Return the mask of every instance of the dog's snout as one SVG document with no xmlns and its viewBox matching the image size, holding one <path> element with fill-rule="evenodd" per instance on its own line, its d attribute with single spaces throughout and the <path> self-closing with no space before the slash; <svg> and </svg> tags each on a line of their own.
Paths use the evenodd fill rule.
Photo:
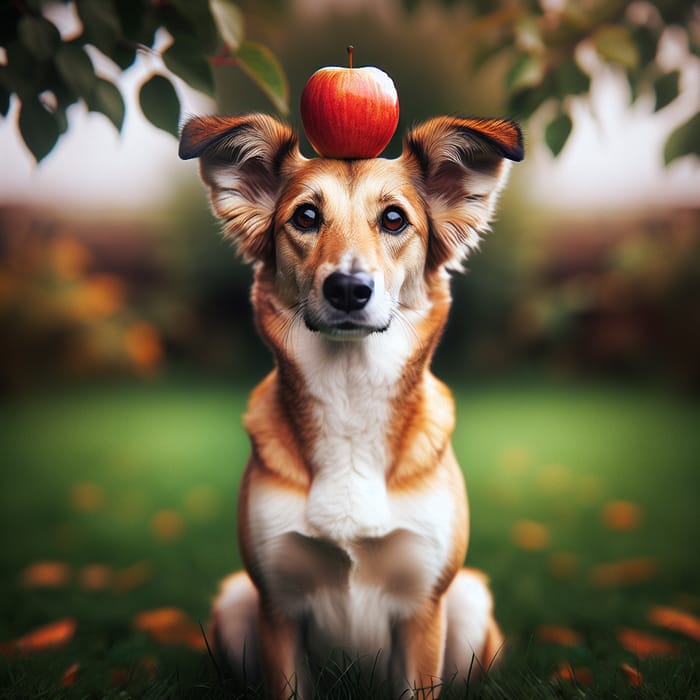
<svg viewBox="0 0 700 700">
<path fill-rule="evenodd" d="M 323 286 L 323 295 L 330 304 L 337 309 L 348 312 L 359 310 L 365 307 L 372 295 L 374 288 L 374 281 L 368 274 L 361 272 L 350 273 L 334 272 L 325 279 Z"/>
</svg>

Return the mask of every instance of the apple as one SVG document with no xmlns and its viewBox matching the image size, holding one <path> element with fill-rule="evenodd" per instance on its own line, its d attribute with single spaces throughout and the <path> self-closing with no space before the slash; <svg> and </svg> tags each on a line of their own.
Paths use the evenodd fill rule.
<svg viewBox="0 0 700 700">
<path fill-rule="evenodd" d="M 374 158 L 382 152 L 395 132 L 398 122 L 399 108 L 397 91 L 391 78 L 384 71 L 372 66 L 353 68 L 353 46 L 348 47 L 349 67 L 328 66 L 319 69 L 308 80 L 302 92 L 300 109 L 303 127 L 309 141 L 316 152 L 323 157 L 344 159 Z"/>
</svg>

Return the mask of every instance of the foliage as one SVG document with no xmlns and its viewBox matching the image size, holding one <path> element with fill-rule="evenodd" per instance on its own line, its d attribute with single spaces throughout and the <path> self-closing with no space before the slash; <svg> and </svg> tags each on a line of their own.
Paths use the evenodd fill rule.
<svg viewBox="0 0 700 700">
<path fill-rule="evenodd" d="M 270 98 L 276 110 L 282 114 L 287 112 L 288 90 L 285 76 L 274 55 L 265 47 L 245 39 L 243 17 L 237 5 L 229 0 L 66 0 L 62 3 L 75 12 L 82 26 L 76 35 L 64 36 L 50 18 L 49 5 L 41 0 L 14 0 L 0 5 L 0 46 L 5 50 L 5 59 L 0 68 L 0 114 L 6 118 L 14 94 L 20 99 L 18 127 L 23 139 L 37 162 L 49 154 L 62 134 L 69 128 L 67 108 L 80 101 L 90 110 L 102 113 L 121 131 L 126 103 L 120 86 L 102 76 L 93 61 L 97 52 L 111 61 L 118 71 L 130 70 L 139 54 L 149 54 L 159 68 L 139 88 L 140 107 L 147 119 L 157 127 L 176 135 L 180 119 L 180 100 L 171 79 L 175 75 L 193 88 L 210 95 L 215 93 L 214 66 L 237 66 L 253 79 Z M 165 49 L 159 53 L 155 48 L 164 32 L 169 37 Z"/>
<path fill-rule="evenodd" d="M 124 119 L 124 98 L 120 86 L 102 76 L 93 61 L 96 51 L 109 58 L 119 71 L 129 70 L 140 52 L 156 58 L 159 70 L 140 87 L 140 103 L 145 116 L 158 127 L 175 134 L 180 117 L 180 100 L 171 79 L 173 74 L 195 89 L 210 95 L 216 94 L 215 68 L 236 66 L 257 84 L 280 115 L 288 114 L 289 91 L 285 71 L 268 47 L 246 39 L 242 11 L 232 0 L 62 0 L 64 5 L 74 9 L 83 26 L 77 36 L 63 36 L 50 18 L 44 0 L 11 0 L 0 7 L 0 47 L 5 48 L 5 64 L 0 66 L 0 114 L 7 115 L 13 94 L 21 101 L 18 126 L 21 134 L 37 162 L 46 156 L 69 126 L 65 110 L 80 100 L 92 111 L 104 113 L 119 131 Z M 698 2 L 683 0 L 604 0 L 544 2 L 533 0 L 461 0 L 471 10 L 471 21 L 463 28 L 455 27 L 474 48 L 474 71 L 479 71 L 495 60 L 506 65 L 503 79 L 509 114 L 525 122 L 546 104 L 548 118 L 542 137 L 554 156 L 562 151 L 572 130 L 571 99 L 588 94 L 591 83 L 590 66 L 582 58 L 586 53 L 626 74 L 633 102 L 642 94 L 653 94 L 655 111 L 663 109 L 676 100 L 684 83 L 682 72 L 660 59 L 659 46 L 671 28 L 678 43 L 686 42 L 689 53 L 700 56 L 700 27 Z M 689 154 L 700 155 L 698 113 L 671 134 L 664 150 L 665 163 Z M 410 13 L 420 7 L 422 0 L 403 0 L 404 11 Z M 153 48 L 164 30 L 170 41 L 160 53 Z M 447 6 L 459 5 L 459 0 L 442 0 Z"/>
<path fill-rule="evenodd" d="M 675 41 L 687 44 L 688 52 L 700 57 L 700 16 L 698 2 L 683 0 L 647 0 L 640 2 L 625 0 L 603 0 L 547 2 L 521 0 L 517 2 L 476 0 L 473 4 L 477 15 L 466 30 L 466 38 L 476 46 L 474 67 L 478 69 L 499 56 L 507 63 L 505 83 L 510 114 L 525 122 L 545 104 L 551 104 L 553 111 L 545 128 L 544 141 L 555 156 L 561 152 L 571 131 L 572 123 L 569 113 L 571 98 L 588 94 L 592 79 L 581 57 L 587 52 L 595 54 L 595 59 L 626 73 L 633 102 L 644 93 L 653 93 L 657 112 L 672 103 L 680 93 L 681 79 L 679 71 L 665 66 L 659 55 L 660 42 L 671 27 L 676 34 Z M 665 163 L 689 154 L 700 156 L 699 113 L 671 134 L 665 150 Z M 405 1 L 405 7 L 416 7 L 416 0 Z M 452 6 L 455 0 L 442 0 Z"/>
</svg>

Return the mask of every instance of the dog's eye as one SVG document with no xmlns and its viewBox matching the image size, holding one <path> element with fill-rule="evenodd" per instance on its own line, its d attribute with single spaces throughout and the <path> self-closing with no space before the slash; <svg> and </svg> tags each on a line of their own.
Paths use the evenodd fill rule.
<svg viewBox="0 0 700 700">
<path fill-rule="evenodd" d="M 320 214 L 318 210 L 315 206 L 308 204 L 303 204 L 298 207 L 293 214 L 291 220 L 292 225 L 298 230 L 302 232 L 317 230 L 320 224 Z"/>
<path fill-rule="evenodd" d="M 381 226 L 384 231 L 393 234 L 399 234 L 407 227 L 408 221 L 405 214 L 399 207 L 394 206 L 390 206 L 381 214 Z"/>
</svg>

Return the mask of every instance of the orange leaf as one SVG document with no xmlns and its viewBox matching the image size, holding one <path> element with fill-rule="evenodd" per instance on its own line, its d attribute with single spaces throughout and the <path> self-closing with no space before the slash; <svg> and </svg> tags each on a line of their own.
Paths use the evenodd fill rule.
<svg viewBox="0 0 700 700">
<path fill-rule="evenodd" d="M 512 530 L 512 537 L 517 546 L 523 549 L 532 551 L 541 550 L 548 546 L 550 538 L 550 534 L 546 527 L 536 522 L 525 520 L 520 520 L 515 523 Z"/>
<path fill-rule="evenodd" d="M 623 628 L 618 631 L 618 639 L 621 645 L 628 651 L 634 654 L 641 659 L 650 657 L 674 655 L 676 652 L 676 647 L 669 641 L 660 637 L 650 634 L 629 628 Z"/>
<path fill-rule="evenodd" d="M 151 632 L 156 632 L 169 629 L 180 624 L 187 619 L 186 613 L 178 608 L 170 607 L 165 607 L 142 612 L 137 615 L 135 619 L 135 626 L 142 631 Z"/>
<path fill-rule="evenodd" d="M 80 670 L 80 664 L 76 662 L 69 666 L 63 674 L 61 680 L 61 687 L 68 687 L 74 684 L 77 678 L 78 674 Z"/>
<path fill-rule="evenodd" d="M 649 620 L 654 624 L 683 634 L 697 641 L 700 641 L 700 618 L 686 612 L 669 607 L 658 606 L 652 609 L 649 614 Z"/>
<path fill-rule="evenodd" d="M 547 626 L 543 625 L 537 628 L 537 637 L 544 641 L 566 646 L 578 646 L 583 643 L 583 639 L 580 634 L 573 629 L 561 626 Z"/>
<path fill-rule="evenodd" d="M 115 572 L 113 576 L 113 585 L 114 589 L 120 592 L 127 592 L 139 588 L 147 583 L 153 576 L 153 570 L 151 565 L 147 562 L 139 562 L 122 570 Z"/>
<path fill-rule="evenodd" d="M 103 590 L 109 586 L 112 580 L 112 571 L 108 566 L 99 564 L 91 564 L 82 568 L 79 574 L 79 581 L 82 588 L 91 591 Z"/>
<path fill-rule="evenodd" d="M 581 685 L 591 686 L 593 682 L 593 677 L 590 669 L 583 667 L 574 667 L 569 664 L 564 663 L 553 673 L 553 678 L 570 681 L 573 681 Z"/>
<path fill-rule="evenodd" d="M 638 528 L 641 522 L 642 516 L 641 508 L 636 504 L 628 501 L 618 500 L 606 504 L 603 508 L 601 515 L 603 523 L 608 529 L 617 530 L 633 530 Z"/>
<path fill-rule="evenodd" d="M 94 512 L 99 510 L 104 506 L 105 500 L 105 493 L 102 487 L 93 483 L 80 483 L 74 485 L 71 490 L 70 498 L 72 507 L 77 511 L 90 512 Z"/>
<path fill-rule="evenodd" d="M 175 540 L 182 536 L 185 524 L 183 517 L 175 510 L 165 509 L 156 513 L 151 520 L 151 529 L 156 538 L 163 540 Z"/>
<path fill-rule="evenodd" d="M 623 663 L 620 667 L 623 672 L 627 678 L 628 682 L 633 686 L 638 687 L 642 685 L 643 681 L 643 677 L 640 671 L 634 668 L 627 663 Z"/>
<path fill-rule="evenodd" d="M 73 639 L 77 625 L 73 618 L 65 618 L 33 630 L 19 638 L 16 643 L 18 650 L 22 653 L 31 653 L 41 651 L 48 649 L 61 647 L 66 645 Z"/>
<path fill-rule="evenodd" d="M 67 584 L 71 574 L 69 565 L 63 562 L 51 561 L 40 561 L 32 564 L 23 571 L 21 576 L 22 582 L 26 587 L 59 587 Z"/>
<path fill-rule="evenodd" d="M 591 573 L 591 579 L 594 585 L 600 587 L 609 587 L 640 583 L 649 580 L 655 575 L 657 566 L 655 560 L 648 558 L 634 558 L 606 564 L 600 564 L 594 567 Z"/>
<path fill-rule="evenodd" d="M 132 324 L 126 331 L 124 338 L 124 344 L 127 355 L 137 370 L 144 373 L 150 373 L 160 365 L 165 357 L 161 338 L 156 328 L 150 323 L 143 321 Z"/>
<path fill-rule="evenodd" d="M 181 644 L 196 650 L 206 650 L 206 643 L 197 624 L 192 621 L 184 611 L 170 607 L 165 607 L 140 613 L 135 620 L 135 626 L 139 629 L 146 632 L 157 641 L 163 644 Z"/>
</svg>

